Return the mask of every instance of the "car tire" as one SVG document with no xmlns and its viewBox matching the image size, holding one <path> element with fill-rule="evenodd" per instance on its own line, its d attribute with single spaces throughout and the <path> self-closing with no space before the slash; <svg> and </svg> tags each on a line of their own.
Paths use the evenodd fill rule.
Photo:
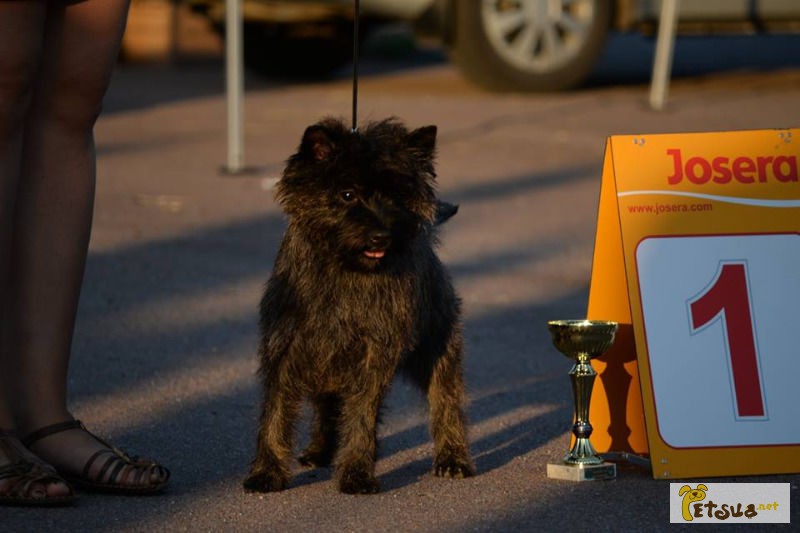
<svg viewBox="0 0 800 533">
<path fill-rule="evenodd" d="M 552 91 L 568 89 L 579 85 L 588 77 L 604 47 L 611 23 L 612 0 L 576 0 L 555 2 L 546 0 L 467 0 L 455 4 L 455 33 L 450 52 L 454 62 L 467 79 L 490 90 L 503 91 Z"/>
<path fill-rule="evenodd" d="M 254 72 L 269 77 L 277 76 L 298 79 L 314 79 L 328 77 L 341 67 L 351 61 L 353 49 L 352 38 L 352 23 L 331 24 L 319 29 L 315 28 L 310 31 L 306 28 L 280 24 L 260 23 L 245 23 L 243 28 L 244 56 L 245 65 Z"/>
</svg>

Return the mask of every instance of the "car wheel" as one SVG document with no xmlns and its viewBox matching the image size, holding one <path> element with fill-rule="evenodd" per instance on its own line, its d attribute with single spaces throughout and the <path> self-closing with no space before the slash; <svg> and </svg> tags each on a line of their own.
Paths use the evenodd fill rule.
<svg viewBox="0 0 800 533">
<path fill-rule="evenodd" d="M 456 3 L 455 32 L 451 52 L 454 62 L 468 79 L 491 90 L 536 91 L 551 91 L 572 88 L 583 82 L 590 73 L 605 44 L 611 22 L 611 0 L 470 0 Z"/>
</svg>

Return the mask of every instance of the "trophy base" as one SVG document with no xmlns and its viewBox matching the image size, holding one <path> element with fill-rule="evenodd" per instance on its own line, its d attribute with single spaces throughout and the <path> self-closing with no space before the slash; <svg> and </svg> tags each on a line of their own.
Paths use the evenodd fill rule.
<svg viewBox="0 0 800 533">
<path fill-rule="evenodd" d="M 612 463 L 605 463 L 593 465 L 577 465 L 559 464 L 547 463 L 547 477 L 553 479 L 558 479 L 570 481 L 581 481 L 610 480 L 616 478 L 616 465 Z"/>
</svg>

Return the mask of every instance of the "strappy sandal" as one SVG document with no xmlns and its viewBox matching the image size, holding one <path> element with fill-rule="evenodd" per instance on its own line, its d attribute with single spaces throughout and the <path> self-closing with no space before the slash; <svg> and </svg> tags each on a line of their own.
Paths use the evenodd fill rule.
<svg viewBox="0 0 800 533">
<path fill-rule="evenodd" d="M 59 472 L 68 482 L 77 487 L 90 491 L 134 495 L 142 495 L 158 493 L 168 484 L 170 473 L 168 469 L 153 461 L 140 459 L 129 455 L 92 433 L 78 420 L 70 420 L 38 429 L 22 439 L 22 443 L 27 447 L 42 439 L 67 430 L 81 429 L 107 448 L 96 452 L 87 460 L 81 473 L 68 472 L 63 469 Z M 93 465 L 104 456 L 105 461 L 95 474 L 91 474 Z M 133 471 L 135 473 L 133 479 L 129 480 Z M 154 480 L 153 473 L 157 473 Z"/>
<path fill-rule="evenodd" d="M 0 505 L 54 506 L 71 504 L 75 499 L 72 489 L 62 477 L 49 465 L 32 461 L 25 457 L 22 447 L 14 432 L 0 430 L 0 449 L 10 463 L 0 466 L 0 481 L 9 481 L 0 495 Z M 47 485 L 58 483 L 65 485 L 69 489 L 68 493 L 61 496 L 47 496 Z"/>
</svg>

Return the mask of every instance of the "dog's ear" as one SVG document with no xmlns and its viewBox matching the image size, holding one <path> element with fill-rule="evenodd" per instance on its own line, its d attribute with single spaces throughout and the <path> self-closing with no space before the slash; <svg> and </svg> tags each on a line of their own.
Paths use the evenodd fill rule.
<svg viewBox="0 0 800 533">
<path fill-rule="evenodd" d="M 429 159 L 433 157 L 435 149 L 437 129 L 436 125 L 431 125 L 419 128 L 409 133 L 408 138 L 408 145 L 419 151 L 421 155 Z"/>
<path fill-rule="evenodd" d="M 696 488 L 696 490 L 699 490 L 708 491 L 708 489 L 706 485 L 702 484 L 698 484 L 698 485 Z"/>
<path fill-rule="evenodd" d="M 322 125 L 317 124 L 308 127 L 304 133 L 300 148 L 300 154 L 307 158 L 319 161 L 323 161 L 329 159 L 336 146 L 332 138 L 331 132 Z"/>
<path fill-rule="evenodd" d="M 691 489 L 689 485 L 685 485 L 681 487 L 679 491 L 679 496 L 681 496 L 689 492 L 690 492 Z"/>
<path fill-rule="evenodd" d="M 440 200 L 436 200 L 436 210 L 434 224 L 438 226 L 442 224 L 454 216 L 458 211 L 459 207 L 457 204 L 453 204 Z"/>
</svg>

